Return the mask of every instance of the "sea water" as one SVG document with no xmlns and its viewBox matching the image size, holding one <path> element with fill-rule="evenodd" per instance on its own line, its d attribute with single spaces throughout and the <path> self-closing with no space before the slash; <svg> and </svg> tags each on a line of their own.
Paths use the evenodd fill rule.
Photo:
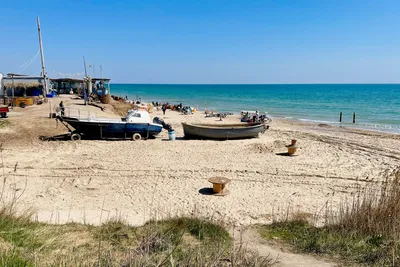
<svg viewBox="0 0 400 267">
<path fill-rule="evenodd" d="M 400 84 L 312 84 L 246 85 L 242 84 L 232 85 L 177 85 L 149 84 L 111 84 L 111 94 L 129 98 L 133 100 L 140 99 L 146 102 L 168 102 L 172 104 L 181 104 L 204 109 L 215 110 L 219 112 L 229 112 L 238 113 L 242 110 L 258 110 L 274 117 L 338 125 L 340 112 L 343 113 L 342 125 L 396 133 L 400 133 Z M 356 124 L 351 124 L 354 111 L 356 115 Z"/>
</svg>

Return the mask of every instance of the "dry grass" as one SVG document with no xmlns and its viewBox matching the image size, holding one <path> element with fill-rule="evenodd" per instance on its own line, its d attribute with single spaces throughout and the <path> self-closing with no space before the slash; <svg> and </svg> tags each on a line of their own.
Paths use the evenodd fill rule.
<svg viewBox="0 0 400 267">
<path fill-rule="evenodd" d="M 378 185 L 374 184 L 370 184 L 365 188 L 359 191 L 349 204 L 345 203 L 341 206 L 339 211 L 333 216 L 328 217 L 330 225 L 335 225 L 345 232 L 355 232 L 362 234 L 380 235 L 392 238 L 398 238 L 400 229 L 400 166 L 396 169 L 386 174 L 385 181 Z"/>
<path fill-rule="evenodd" d="M 55 135 L 65 133 L 65 127 L 53 119 L 42 117 L 35 120 L 27 120 L 23 117 L 15 118 L 11 121 L 7 119 L 5 124 L 3 124 L 0 128 L 3 132 L 0 133 L 0 143 L 3 143 L 8 146 L 24 146 L 27 144 L 33 144 L 39 142 L 39 137 L 45 133 L 47 135 Z"/>
<path fill-rule="evenodd" d="M 234 245 L 225 229 L 217 224 L 203 219 L 195 218 L 175 218 L 158 222 L 151 222 L 141 227 L 133 227 L 119 221 L 111 221 L 98 227 L 80 224 L 50 225 L 31 221 L 25 217 L 20 217 L 13 214 L 0 214 L 0 235 L 5 241 L 9 249 L 3 251 L 1 256 L 9 264 L 23 262 L 27 264 L 15 266 L 69 266 L 222 266 L 272 266 L 273 260 L 267 257 L 260 257 L 256 251 L 250 250 L 241 245 Z"/>
<path fill-rule="evenodd" d="M 111 99 L 109 103 L 113 108 L 113 112 L 121 116 L 125 116 L 129 110 L 133 109 L 135 105 L 133 104 L 122 101 L 116 101 Z"/>
<path fill-rule="evenodd" d="M 104 95 L 100 96 L 100 102 L 103 104 L 108 104 L 110 103 L 112 99 L 110 95 Z"/>
<path fill-rule="evenodd" d="M 4 83 L 4 86 L 8 88 L 13 88 L 14 85 L 14 88 L 28 89 L 29 88 L 36 88 L 43 87 L 43 84 L 39 82 L 14 82 L 14 84 L 10 81 L 8 81 Z"/>
<path fill-rule="evenodd" d="M 280 239 L 288 242 L 302 252 L 307 252 L 330 255 L 351 264 L 355 263 L 370 266 L 400 266 L 400 251 L 399 247 L 400 237 L 400 166 L 394 170 L 385 174 L 385 181 L 380 184 L 372 183 L 361 189 L 352 200 L 343 203 L 337 211 L 328 210 L 325 214 L 325 227 L 316 227 L 308 222 L 311 216 L 297 216 L 289 212 L 284 216 L 284 220 L 275 222 L 271 225 L 261 227 L 260 232 L 266 239 Z"/>
</svg>

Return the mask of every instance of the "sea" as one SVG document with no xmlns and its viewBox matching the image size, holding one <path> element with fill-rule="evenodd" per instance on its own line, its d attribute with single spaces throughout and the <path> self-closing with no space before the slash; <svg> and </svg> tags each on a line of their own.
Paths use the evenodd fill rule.
<svg viewBox="0 0 400 267">
<path fill-rule="evenodd" d="M 239 114 L 241 110 L 248 110 L 264 112 L 273 118 L 282 118 L 322 124 L 346 126 L 400 134 L 400 84 L 250 84 L 235 84 L 223 85 L 203 84 L 199 85 L 167 84 L 111 84 L 111 94 L 123 97 L 127 96 L 131 100 L 141 100 L 145 102 L 166 102 L 199 108 Z M 356 113 L 356 123 L 353 124 L 353 113 Z M 342 123 L 339 122 L 339 115 L 342 111 Z"/>
</svg>

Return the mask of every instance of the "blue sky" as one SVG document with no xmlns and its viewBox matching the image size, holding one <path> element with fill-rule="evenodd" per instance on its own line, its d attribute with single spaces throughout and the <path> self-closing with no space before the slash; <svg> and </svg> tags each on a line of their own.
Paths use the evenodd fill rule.
<svg viewBox="0 0 400 267">
<path fill-rule="evenodd" d="M 100 75 L 99 65 L 103 65 L 103 74 L 116 83 L 381 83 L 400 83 L 400 1 L 302 0 L 271 1 L 247 0 L 183 0 L 155 1 L 151 0 L 133 1 L 60 1 L 2 0 L 0 8 L 1 53 L 0 62 L 0 72 L 18 72 L 22 70 L 21 66 L 35 56 L 39 48 L 36 25 L 36 16 L 41 19 L 46 65 L 49 76 L 56 76 L 60 73 L 83 73 L 82 55 L 93 65 L 96 76 Z M 40 56 L 22 72 L 39 75 L 40 71 Z M 88 71 L 93 75 L 93 68 Z"/>
</svg>

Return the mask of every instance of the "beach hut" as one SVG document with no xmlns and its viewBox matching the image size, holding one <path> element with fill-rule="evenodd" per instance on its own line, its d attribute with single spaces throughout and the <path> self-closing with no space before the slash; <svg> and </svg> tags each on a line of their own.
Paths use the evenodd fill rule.
<svg viewBox="0 0 400 267">
<path fill-rule="evenodd" d="M 3 92 L 5 96 L 14 97 L 19 97 L 36 96 L 43 95 L 43 90 L 45 81 L 43 77 L 34 76 L 30 76 L 18 74 L 9 73 L 6 77 L 3 78 L 3 85 L 4 87 Z"/>
<path fill-rule="evenodd" d="M 52 88 L 59 94 L 69 94 L 72 92 L 81 95 L 84 88 L 84 81 L 83 79 L 73 78 L 51 78 L 50 80 Z"/>
</svg>

